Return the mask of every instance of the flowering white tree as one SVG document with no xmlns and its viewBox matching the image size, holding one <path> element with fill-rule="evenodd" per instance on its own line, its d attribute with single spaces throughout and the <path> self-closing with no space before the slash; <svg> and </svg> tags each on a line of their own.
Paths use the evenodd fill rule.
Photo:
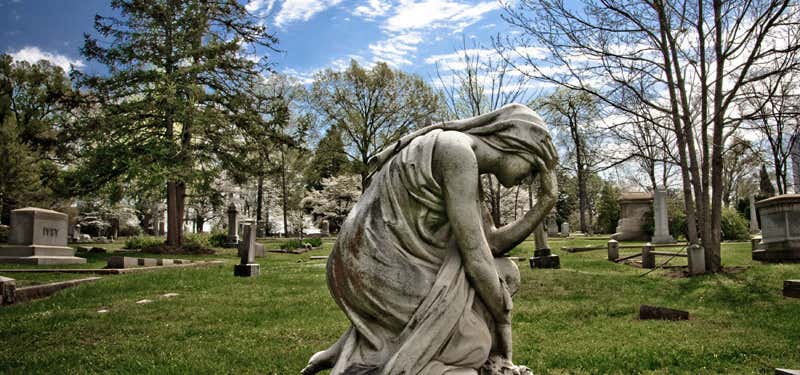
<svg viewBox="0 0 800 375">
<path fill-rule="evenodd" d="M 322 180 L 323 189 L 309 191 L 301 202 L 301 206 L 307 214 L 311 215 L 314 223 L 318 225 L 323 220 L 328 220 L 330 227 L 330 232 L 336 233 L 361 194 L 361 181 L 359 175 L 349 174 L 344 174 Z"/>
</svg>

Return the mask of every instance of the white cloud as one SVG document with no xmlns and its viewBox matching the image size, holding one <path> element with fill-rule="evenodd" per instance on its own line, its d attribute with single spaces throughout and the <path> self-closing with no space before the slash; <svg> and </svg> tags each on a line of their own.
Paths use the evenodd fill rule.
<svg viewBox="0 0 800 375">
<path fill-rule="evenodd" d="M 353 14 L 357 16 L 363 17 L 370 20 L 386 15 L 391 8 L 392 8 L 392 4 L 387 1 L 377 0 L 368 0 L 366 5 L 361 5 L 355 8 Z"/>
<path fill-rule="evenodd" d="M 307 21 L 313 17 L 316 14 L 324 10 L 341 3 L 342 0 L 286 0 L 282 5 L 274 21 L 275 25 L 279 27 L 283 27 L 288 24 L 297 21 Z"/>
<path fill-rule="evenodd" d="M 245 6 L 246 10 L 250 12 L 255 13 L 262 16 L 267 14 L 271 11 L 275 4 L 275 0 L 251 0 Z"/>
<path fill-rule="evenodd" d="M 46 60 L 53 64 L 62 68 L 65 72 L 65 73 L 69 71 L 70 65 L 74 65 L 77 68 L 81 68 L 86 65 L 80 59 L 73 60 L 64 55 L 43 51 L 36 47 L 27 46 L 16 52 L 9 53 L 15 61 L 26 61 L 31 63 L 35 63 L 41 60 Z"/>
<path fill-rule="evenodd" d="M 407 33 L 396 35 L 369 45 L 369 49 L 373 54 L 373 60 L 378 61 L 383 61 L 393 66 L 398 67 L 402 65 L 410 65 L 412 62 L 405 56 L 414 53 L 417 49 L 417 45 L 423 41 L 421 34 L 416 31 Z"/>
<path fill-rule="evenodd" d="M 470 4 L 447 0 L 424 0 L 420 1 L 410 0 L 401 0 L 399 5 L 394 9 L 398 11 L 386 21 L 384 28 L 389 31 L 396 32 L 407 30 L 437 28 L 446 28 L 454 30 L 460 30 L 480 20 L 484 14 L 500 8 L 500 3 L 493 1 Z"/>
</svg>

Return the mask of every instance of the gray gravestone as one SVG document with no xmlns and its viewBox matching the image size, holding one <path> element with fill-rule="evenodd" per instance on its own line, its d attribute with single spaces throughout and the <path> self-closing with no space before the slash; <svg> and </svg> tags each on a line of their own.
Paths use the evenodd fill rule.
<svg viewBox="0 0 800 375">
<path fill-rule="evenodd" d="M 749 197 L 750 205 L 750 230 L 751 234 L 756 234 L 760 232 L 758 224 L 757 212 L 755 204 L 755 195 L 751 193 Z"/>
<path fill-rule="evenodd" d="M 535 247 L 534 256 L 529 259 L 530 267 L 533 268 L 560 268 L 560 259 L 558 255 L 552 254 L 548 244 L 548 239 L 543 222 L 538 225 L 534 231 L 535 241 Z"/>
<path fill-rule="evenodd" d="M 570 233 L 570 227 L 568 222 L 563 222 L 561 226 L 561 235 L 565 237 L 569 237 Z"/>
<path fill-rule="evenodd" d="M 235 204 L 231 203 L 227 211 L 228 217 L 228 233 L 225 245 L 223 246 L 228 248 L 233 247 L 237 247 L 239 242 L 239 238 L 237 232 L 238 224 L 237 219 L 238 212 Z"/>
<path fill-rule="evenodd" d="M 238 244 L 238 252 L 241 258 L 240 264 L 234 266 L 234 275 L 244 277 L 259 276 L 260 272 L 260 265 L 255 262 L 256 251 L 255 247 L 255 231 L 253 226 L 249 224 L 245 224 L 243 229 L 244 239 Z"/>
<path fill-rule="evenodd" d="M 653 198 L 652 194 L 639 192 L 631 192 L 627 193 L 623 193 L 619 201 L 620 205 L 620 219 L 616 231 L 610 238 L 620 241 L 646 241 L 650 240 L 649 235 L 642 230 L 642 225 L 648 213 L 651 209 Z"/>
<path fill-rule="evenodd" d="M 329 226 L 330 228 L 329 221 L 327 220 L 322 220 L 320 223 L 320 232 L 321 236 L 328 236 L 330 235 Z"/>
<path fill-rule="evenodd" d="M 547 225 L 547 234 L 550 236 L 557 236 L 559 233 L 558 226 L 554 217 L 549 215 L 546 219 Z"/>
<path fill-rule="evenodd" d="M 59 212 L 44 209 L 28 207 L 11 211 L 9 246 L 0 247 L 0 263 L 44 264 L 77 264 L 86 263 L 86 259 L 75 257 L 75 249 L 67 247 L 68 225 L 67 215 Z"/>
<path fill-rule="evenodd" d="M 653 211 L 655 228 L 653 237 L 651 243 L 674 243 L 675 239 L 669 234 L 668 219 L 667 192 L 666 189 L 656 189 L 654 193 Z"/>
<path fill-rule="evenodd" d="M 81 234 L 80 229 L 81 231 L 81 225 L 79 224 L 75 224 L 73 231 L 73 233 L 72 238 L 74 242 L 77 242 L 81 240 Z"/>
<path fill-rule="evenodd" d="M 786 194 L 773 197 L 756 203 L 761 224 L 762 238 L 760 244 L 761 249 L 752 252 L 752 259 L 755 260 L 771 262 L 800 261 L 800 227 L 796 224 L 800 222 L 800 194 Z"/>
</svg>

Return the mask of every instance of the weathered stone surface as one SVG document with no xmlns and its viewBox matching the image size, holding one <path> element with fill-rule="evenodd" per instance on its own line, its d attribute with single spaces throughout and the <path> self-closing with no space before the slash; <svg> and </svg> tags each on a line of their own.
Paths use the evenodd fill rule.
<svg viewBox="0 0 800 375">
<path fill-rule="evenodd" d="M 152 258 L 139 258 L 138 257 L 137 262 L 139 266 L 150 267 L 158 266 L 158 259 Z"/>
<path fill-rule="evenodd" d="M 704 248 L 696 244 L 688 246 L 687 250 L 688 268 L 689 275 L 693 276 L 698 275 L 704 274 L 706 272 L 705 267 L 705 261 Z"/>
<path fill-rule="evenodd" d="M 0 263 L 43 264 L 75 264 L 86 263 L 86 259 L 75 257 L 75 250 L 67 246 L 68 227 L 66 214 L 54 211 L 29 207 L 11 211 L 11 225 L 8 242 L 9 246 L 0 246 Z"/>
<path fill-rule="evenodd" d="M 760 229 L 758 223 L 758 216 L 755 204 L 755 195 L 751 193 L 749 197 L 750 221 L 750 234 L 756 234 L 760 232 Z"/>
<path fill-rule="evenodd" d="M 355 322 L 334 345 L 313 355 L 302 374 L 307 375 L 331 368 L 331 375 L 363 373 L 408 374 L 480 373 L 482 368 L 506 362 L 508 366 L 489 370 L 496 375 L 521 370 L 507 361 L 511 355 L 511 317 L 512 297 L 520 286 L 520 275 L 516 262 L 503 256 L 532 233 L 553 207 L 557 196 L 556 177 L 557 152 L 542 120 L 524 105 L 510 105 L 481 116 L 425 127 L 393 143 L 370 161 L 367 187 L 341 227 L 326 268 L 331 293 L 350 321 Z M 491 217 L 481 215 L 483 209 L 477 187 L 481 174 L 494 174 L 503 186 L 512 187 L 532 174 L 541 183 L 536 203 L 523 217 L 487 238 L 483 229 L 494 226 Z M 487 314 L 478 313 L 474 307 L 481 300 Z M 492 287 L 473 284 L 472 280 L 482 280 Z M 501 360 L 489 359 L 492 354 Z"/>
<path fill-rule="evenodd" d="M 570 233 L 570 227 L 568 222 L 563 222 L 561 225 L 561 236 L 565 237 L 569 237 Z"/>
<path fill-rule="evenodd" d="M 689 312 L 685 311 L 662 307 L 645 305 L 641 305 L 639 312 L 639 320 L 689 320 Z"/>
<path fill-rule="evenodd" d="M 800 261 L 800 226 L 796 224 L 800 222 L 800 194 L 786 194 L 755 202 L 760 216 L 762 236 L 761 245 L 763 249 L 753 251 L 752 256 L 753 260 L 771 262 L 794 261 Z"/>
<path fill-rule="evenodd" d="M 558 255 L 552 254 L 547 255 L 537 256 L 530 258 L 530 268 L 539 268 L 556 269 L 560 268 L 560 259 Z"/>
<path fill-rule="evenodd" d="M 157 259 L 156 262 L 157 265 L 160 266 L 172 265 L 176 264 L 174 259 Z"/>
<path fill-rule="evenodd" d="M 260 276 L 260 265 L 256 263 L 254 264 L 238 264 L 234 266 L 234 276 L 243 277 L 255 277 Z"/>
<path fill-rule="evenodd" d="M 113 256 L 108 259 L 106 268 L 111 268 L 116 269 L 125 268 L 138 267 L 139 265 L 138 258 L 131 257 L 117 256 Z"/>
<path fill-rule="evenodd" d="M 619 201 L 620 205 L 620 219 L 615 233 L 610 237 L 618 241 L 650 241 L 649 236 L 642 229 L 642 224 L 645 220 L 645 216 L 650 212 L 653 200 L 653 196 L 649 193 L 630 192 L 628 193 L 623 193 Z"/>
<path fill-rule="evenodd" d="M 667 197 L 667 191 L 664 189 L 656 189 L 654 193 L 653 210 L 655 228 L 651 243 L 657 244 L 668 243 L 672 243 L 676 242 L 669 232 Z"/>
<path fill-rule="evenodd" d="M 785 280 L 783 288 L 783 296 L 787 297 L 796 298 L 800 298 L 800 280 Z"/>
<path fill-rule="evenodd" d="M 780 368 L 776 368 L 775 371 L 775 375 L 800 375 L 800 370 L 786 369 Z"/>
</svg>

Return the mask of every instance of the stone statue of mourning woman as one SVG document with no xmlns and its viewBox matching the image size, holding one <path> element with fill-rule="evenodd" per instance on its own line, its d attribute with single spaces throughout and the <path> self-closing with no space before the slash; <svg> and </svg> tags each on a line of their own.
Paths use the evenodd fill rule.
<svg viewBox="0 0 800 375">
<path fill-rule="evenodd" d="M 503 256 L 529 236 L 555 204 L 557 193 L 555 169 L 557 154 L 542 119 L 526 106 L 512 104 L 485 115 L 428 126 L 404 137 L 372 159 L 370 183 L 343 224 L 327 264 L 327 280 L 332 297 L 350 320 L 350 326 L 331 347 L 312 356 L 302 374 L 307 375 L 331 368 L 331 374 L 424 374 L 428 375 L 485 374 L 529 374 L 528 368 L 512 365 L 511 300 L 519 285 L 519 270 L 513 262 Z M 497 228 L 482 204 L 479 179 L 481 174 L 493 174 L 505 188 L 517 185 L 530 176 L 538 179 L 540 187 L 536 205 L 516 222 Z"/>
</svg>

